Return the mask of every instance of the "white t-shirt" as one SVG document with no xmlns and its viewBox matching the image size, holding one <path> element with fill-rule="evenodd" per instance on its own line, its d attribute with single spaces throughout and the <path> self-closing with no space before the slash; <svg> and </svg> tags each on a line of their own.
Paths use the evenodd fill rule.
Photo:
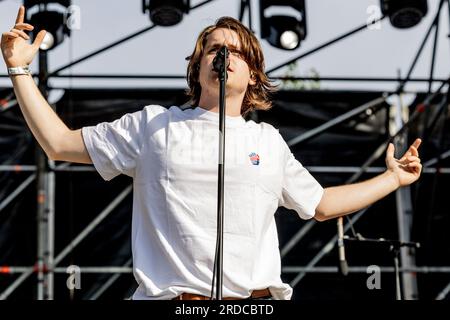
<svg viewBox="0 0 450 320">
<path fill-rule="evenodd" d="M 174 105 L 169 109 L 153 105 L 131 114 L 127 114 L 116 121 L 82 129 L 85 144 L 96 169 L 105 180 L 109 180 L 122 173 L 133 177 L 132 249 L 134 275 L 139 285 L 132 299 L 171 299 L 184 292 L 210 296 L 215 250 L 217 223 L 217 181 L 219 134 L 219 114 L 199 108 L 183 110 Z M 274 214 L 279 206 L 295 210 L 303 220 L 312 218 L 323 193 L 323 188 L 294 157 L 277 129 L 268 124 L 245 120 L 241 117 L 226 116 L 224 215 L 223 297 L 249 297 L 252 290 L 269 288 L 275 299 L 291 299 L 292 288 L 280 280 L 281 264 Z"/>
</svg>

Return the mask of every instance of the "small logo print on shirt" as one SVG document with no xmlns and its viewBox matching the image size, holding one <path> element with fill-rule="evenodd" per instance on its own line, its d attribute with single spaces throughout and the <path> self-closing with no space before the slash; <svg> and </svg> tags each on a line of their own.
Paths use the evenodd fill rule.
<svg viewBox="0 0 450 320">
<path fill-rule="evenodd" d="M 250 160 L 253 165 L 259 165 L 260 161 L 260 159 L 259 155 L 254 152 L 250 153 L 249 156 Z"/>
</svg>

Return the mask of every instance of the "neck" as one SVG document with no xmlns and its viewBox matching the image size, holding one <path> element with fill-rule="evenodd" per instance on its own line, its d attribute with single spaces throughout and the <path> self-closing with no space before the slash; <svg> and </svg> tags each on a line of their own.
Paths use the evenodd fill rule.
<svg viewBox="0 0 450 320">
<path fill-rule="evenodd" d="M 225 112 L 227 116 L 241 116 L 241 110 L 243 99 L 243 97 L 233 96 L 227 96 L 226 99 L 226 105 Z M 219 113 L 220 111 L 219 100 L 217 96 L 205 96 L 202 95 L 199 102 L 199 106 L 209 111 Z"/>
</svg>

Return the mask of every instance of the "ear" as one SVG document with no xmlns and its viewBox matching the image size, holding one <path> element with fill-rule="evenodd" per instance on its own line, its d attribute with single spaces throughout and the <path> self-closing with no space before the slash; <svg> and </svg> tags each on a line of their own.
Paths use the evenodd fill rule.
<svg viewBox="0 0 450 320">
<path fill-rule="evenodd" d="M 252 71 L 250 71 L 250 76 L 248 84 L 252 86 L 256 84 L 256 77 L 254 72 Z"/>
</svg>

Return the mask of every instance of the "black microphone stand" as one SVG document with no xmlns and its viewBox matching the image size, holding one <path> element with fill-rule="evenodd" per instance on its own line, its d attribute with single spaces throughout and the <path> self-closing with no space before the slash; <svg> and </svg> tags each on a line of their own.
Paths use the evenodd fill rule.
<svg viewBox="0 0 450 320">
<path fill-rule="evenodd" d="M 213 62 L 214 70 L 218 72 L 218 76 L 220 84 L 219 101 L 219 135 L 219 152 L 218 175 L 218 195 L 217 218 L 217 232 L 216 253 L 214 267 L 212 286 L 212 291 L 214 287 L 215 278 L 217 278 L 215 296 L 216 300 L 222 300 L 223 274 L 223 236 L 224 214 L 224 178 L 225 156 L 225 128 L 226 88 L 228 61 L 228 50 L 226 46 L 221 47 L 221 48 Z"/>
<path fill-rule="evenodd" d="M 379 239 L 374 239 L 364 238 L 359 233 L 357 238 L 352 238 L 347 236 L 343 236 L 345 240 L 362 242 L 380 244 L 385 245 L 389 245 L 389 251 L 393 254 L 394 266 L 396 289 L 396 300 L 402 300 L 401 288 L 400 283 L 399 261 L 400 249 L 401 247 L 420 248 L 420 243 L 416 242 L 405 242 L 397 240 L 390 240 L 381 238 Z"/>
</svg>

